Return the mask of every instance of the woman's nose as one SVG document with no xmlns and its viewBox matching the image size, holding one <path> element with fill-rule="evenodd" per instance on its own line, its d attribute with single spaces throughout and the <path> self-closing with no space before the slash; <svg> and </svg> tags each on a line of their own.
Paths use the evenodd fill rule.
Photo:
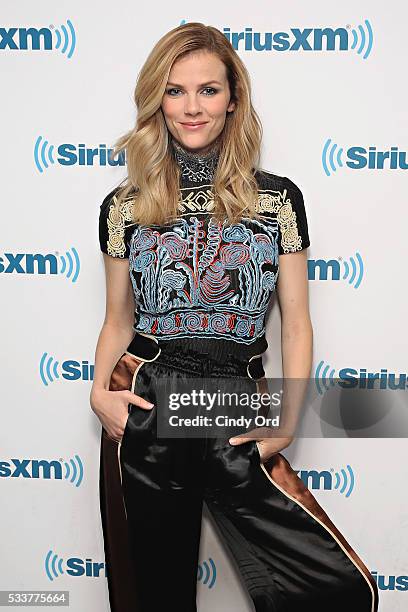
<svg viewBox="0 0 408 612">
<path fill-rule="evenodd" d="M 199 112 L 200 110 L 200 104 L 198 99 L 196 95 L 190 95 L 192 96 L 187 95 L 185 99 L 185 112 L 189 114 L 195 114 Z"/>
</svg>

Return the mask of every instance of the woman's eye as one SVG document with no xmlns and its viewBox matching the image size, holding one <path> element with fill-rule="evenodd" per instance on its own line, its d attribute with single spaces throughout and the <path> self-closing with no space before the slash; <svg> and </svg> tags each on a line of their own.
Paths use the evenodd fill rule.
<svg viewBox="0 0 408 612">
<path fill-rule="evenodd" d="M 202 91 L 207 92 L 209 92 L 204 95 L 211 95 L 215 94 L 217 90 L 215 88 L 209 87 L 207 87 Z M 166 93 L 169 95 L 174 97 L 173 94 L 173 92 L 180 92 L 181 90 L 173 87 L 166 90 Z"/>
<path fill-rule="evenodd" d="M 166 92 L 167 94 L 171 95 L 171 92 L 176 91 L 180 91 L 179 89 L 175 88 L 169 88 L 171 89 L 167 89 Z"/>
</svg>

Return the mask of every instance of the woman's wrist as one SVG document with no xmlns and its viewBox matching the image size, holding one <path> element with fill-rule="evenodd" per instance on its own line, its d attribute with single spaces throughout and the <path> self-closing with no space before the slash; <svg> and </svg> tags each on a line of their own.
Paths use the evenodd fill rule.
<svg viewBox="0 0 408 612">
<path fill-rule="evenodd" d="M 92 386 L 90 394 L 90 401 L 92 409 L 95 410 L 95 404 L 97 404 L 98 398 L 100 395 L 109 390 L 109 385 L 108 383 L 105 387 L 103 384 L 99 383 L 94 383 Z"/>
</svg>

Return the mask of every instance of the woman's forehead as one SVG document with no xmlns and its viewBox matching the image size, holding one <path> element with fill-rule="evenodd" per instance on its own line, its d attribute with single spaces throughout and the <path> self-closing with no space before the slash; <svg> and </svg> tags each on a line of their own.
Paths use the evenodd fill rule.
<svg viewBox="0 0 408 612">
<path fill-rule="evenodd" d="M 224 64 L 216 54 L 205 50 L 191 52 L 187 55 L 180 58 L 175 61 L 172 66 L 169 75 L 169 81 L 175 81 L 176 84 L 182 79 L 194 83 L 202 84 L 215 79 L 221 81 L 225 80 L 226 72 L 226 68 Z"/>
</svg>

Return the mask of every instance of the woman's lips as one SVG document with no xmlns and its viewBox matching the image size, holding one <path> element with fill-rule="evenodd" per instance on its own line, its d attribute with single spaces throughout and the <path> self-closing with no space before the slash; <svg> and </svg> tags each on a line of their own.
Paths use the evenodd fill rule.
<svg viewBox="0 0 408 612">
<path fill-rule="evenodd" d="M 181 123 L 182 126 L 186 129 L 194 131 L 198 129 L 199 129 L 205 125 L 206 125 L 207 122 L 201 122 L 203 123 L 193 124 L 185 123 Z"/>
</svg>

